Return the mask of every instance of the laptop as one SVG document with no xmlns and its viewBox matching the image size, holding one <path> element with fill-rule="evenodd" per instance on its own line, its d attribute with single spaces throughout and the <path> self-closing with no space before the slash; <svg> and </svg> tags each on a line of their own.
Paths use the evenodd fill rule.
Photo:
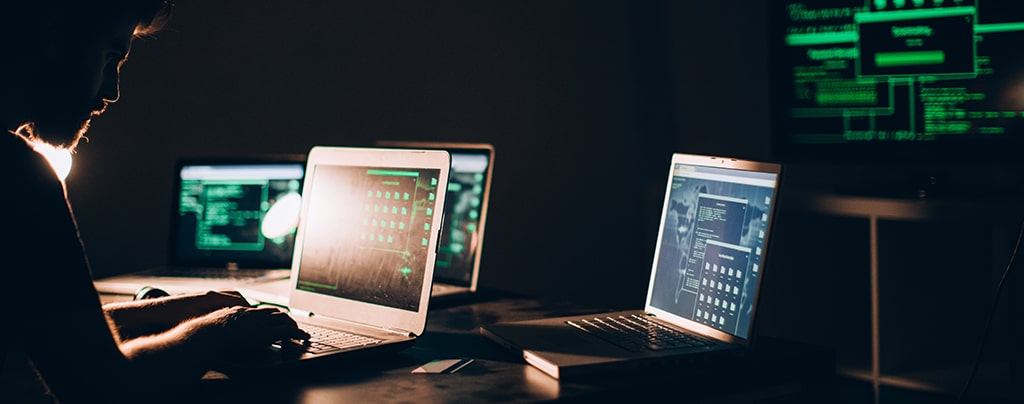
<svg viewBox="0 0 1024 404">
<path fill-rule="evenodd" d="M 375 145 L 389 148 L 435 149 L 448 151 L 451 157 L 451 168 L 444 211 L 443 225 L 431 292 L 431 296 L 435 301 L 469 296 L 476 292 L 478 283 L 494 158 L 494 148 L 491 144 L 402 141 L 378 141 Z M 291 283 L 287 279 L 243 285 L 239 291 L 249 299 L 259 303 L 286 306 Z"/>
<path fill-rule="evenodd" d="M 288 348 L 288 344 L 226 362 L 216 369 L 228 374 L 244 373 L 295 362 L 384 349 L 399 349 L 410 346 L 425 328 L 431 284 L 440 234 L 450 163 L 448 152 L 438 150 L 411 150 L 317 146 L 309 151 L 299 225 L 293 257 L 288 311 L 300 327 L 315 335 L 319 332 L 342 332 L 358 336 L 351 345 L 329 343 L 324 352 L 316 352 L 317 340 L 302 349 Z"/>
<path fill-rule="evenodd" d="M 93 280 L 99 293 L 133 295 L 145 287 L 159 288 L 171 294 L 233 288 L 247 283 L 286 278 L 290 273 L 305 167 L 305 155 L 267 156 L 251 157 L 181 157 L 175 162 L 170 222 L 170 229 L 167 265 Z"/>
<path fill-rule="evenodd" d="M 521 353 L 526 362 L 557 379 L 562 379 L 700 362 L 714 358 L 744 355 L 751 345 L 757 302 L 764 273 L 766 252 L 776 204 L 781 168 L 778 164 L 699 155 L 673 154 L 644 309 L 576 316 L 498 323 L 481 327 L 482 335 L 505 347 Z M 642 335 L 645 341 L 639 343 L 621 338 L 621 331 Z"/>
</svg>

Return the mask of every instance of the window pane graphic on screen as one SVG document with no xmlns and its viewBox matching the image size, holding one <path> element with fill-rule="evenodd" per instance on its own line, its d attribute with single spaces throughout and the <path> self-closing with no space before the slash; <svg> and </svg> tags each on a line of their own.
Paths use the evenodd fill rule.
<svg viewBox="0 0 1024 404">
<path fill-rule="evenodd" d="M 248 257 L 254 262 L 281 262 L 283 268 L 290 261 L 301 200 L 299 195 L 304 167 L 300 164 L 288 165 L 186 166 L 181 170 L 178 212 L 178 236 L 177 249 L 180 256 L 196 259 L 217 258 L 222 255 L 235 258 Z"/>
<path fill-rule="evenodd" d="M 935 147 L 965 146 L 996 151 L 995 144 L 1020 144 L 1020 136 L 1024 134 L 1024 54 L 1018 49 L 1024 38 L 1024 10 L 1018 2 L 961 0 L 820 0 L 778 2 L 773 8 L 781 50 L 774 55 L 781 82 L 789 83 L 779 91 L 783 107 L 781 133 L 783 145 L 824 145 L 880 143 L 893 144 L 915 142 Z"/>
<path fill-rule="evenodd" d="M 431 229 L 432 217 L 436 213 L 435 202 L 439 170 L 419 169 L 319 166 L 313 173 L 311 191 L 305 196 L 309 198 L 308 219 L 304 224 L 303 257 L 299 267 L 298 287 L 303 290 L 414 311 L 418 309 Z"/>
<path fill-rule="evenodd" d="M 723 181 L 725 170 L 701 167 L 698 172 L 681 164 L 673 177 L 659 254 L 651 304 L 655 307 L 685 318 L 746 338 L 749 332 L 751 315 L 763 252 L 769 212 L 775 179 L 773 175 L 753 173 L 746 179 Z"/>
<path fill-rule="evenodd" d="M 467 285 L 471 282 L 476 251 L 480 246 L 479 224 L 484 195 L 484 190 L 489 157 L 485 154 L 466 154 L 453 152 L 445 208 L 445 229 L 441 234 L 440 245 L 434 274 L 435 278 L 443 278 L 446 282 Z"/>
</svg>

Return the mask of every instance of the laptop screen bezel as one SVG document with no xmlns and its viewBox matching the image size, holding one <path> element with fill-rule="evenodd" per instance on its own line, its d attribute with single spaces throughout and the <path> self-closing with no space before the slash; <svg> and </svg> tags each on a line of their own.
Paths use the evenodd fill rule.
<svg viewBox="0 0 1024 404">
<path fill-rule="evenodd" d="M 657 239 L 646 298 L 645 311 L 680 327 L 726 343 L 748 346 L 755 333 L 757 313 L 768 253 L 775 213 L 778 203 L 778 195 L 781 182 L 782 168 L 781 164 L 720 157 L 675 153 L 672 157 L 664 198 Z M 775 183 L 771 194 L 772 201 L 769 205 L 768 219 L 763 246 L 764 251 L 760 263 L 761 270 L 756 282 L 749 327 L 746 338 L 735 335 L 674 314 L 653 306 L 654 290 L 665 227 L 676 168 L 680 164 L 703 167 L 715 167 L 770 174 L 775 174 Z"/>
</svg>

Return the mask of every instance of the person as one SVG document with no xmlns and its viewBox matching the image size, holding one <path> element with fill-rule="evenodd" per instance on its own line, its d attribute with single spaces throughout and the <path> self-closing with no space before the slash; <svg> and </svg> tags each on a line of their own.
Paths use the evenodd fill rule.
<svg viewBox="0 0 1024 404">
<path fill-rule="evenodd" d="M 286 313 L 276 309 L 251 307 L 237 292 L 217 291 L 103 305 L 92 283 L 91 271 L 63 182 L 35 147 L 41 142 L 73 152 L 87 131 L 90 121 L 119 99 L 119 73 L 135 39 L 163 28 L 172 5 L 164 0 L 9 0 L 0 5 L 0 46 L 6 60 L 0 91 L 0 120 L 9 133 L 0 139 L 0 170 L 5 173 L 6 192 L 1 200 L 6 235 L 3 247 L 6 292 L 0 298 L 5 309 L 3 333 L 6 344 L 0 350 L 0 363 L 21 356 L 31 365 L 50 401 L 104 403 L 149 401 L 180 386 L 199 381 L 220 356 L 247 349 L 259 349 L 279 340 L 309 338 Z M 0 402 L 15 402 L 4 398 L 0 391 Z"/>
</svg>

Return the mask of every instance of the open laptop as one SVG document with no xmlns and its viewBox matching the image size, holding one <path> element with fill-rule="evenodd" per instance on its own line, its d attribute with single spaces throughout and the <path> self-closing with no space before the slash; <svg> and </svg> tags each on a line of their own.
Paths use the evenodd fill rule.
<svg viewBox="0 0 1024 404">
<path fill-rule="evenodd" d="M 493 168 L 494 150 L 493 145 L 481 143 L 466 143 L 395 141 L 377 141 L 378 146 L 393 148 L 434 149 L 449 151 L 451 158 L 451 168 L 444 211 L 444 219 L 431 292 L 432 299 L 452 299 L 469 295 L 477 290 Z M 287 306 L 290 283 L 288 279 L 248 284 L 241 287 L 240 292 L 254 302 Z"/>
<path fill-rule="evenodd" d="M 234 157 L 191 157 L 178 159 L 175 164 L 173 199 L 171 206 L 168 263 L 162 266 L 93 280 L 99 293 L 133 295 L 144 287 L 156 287 L 172 294 L 218 289 L 234 288 L 247 283 L 289 277 L 305 167 L 305 155 L 284 155 L 280 156 Z"/>
<path fill-rule="evenodd" d="M 750 347 L 753 327 L 782 166 L 776 164 L 706 156 L 673 154 L 644 310 L 499 323 L 482 327 L 482 334 L 505 347 L 521 352 L 526 362 L 555 378 L 561 379 L 676 364 L 697 362 L 721 355 L 743 355 Z M 632 333 L 644 336 L 645 342 L 637 343 L 620 338 L 617 331 L 635 329 Z M 647 335 L 657 333 L 672 334 L 668 340 L 650 341 Z"/>
<path fill-rule="evenodd" d="M 409 346 L 425 329 L 431 285 L 440 233 L 450 164 L 448 152 L 436 150 L 410 150 L 316 146 L 309 151 L 302 204 L 290 279 L 289 313 L 304 330 L 316 335 L 315 328 L 346 332 L 360 336 L 351 346 L 336 345 L 321 353 L 314 352 L 318 342 L 297 350 L 287 345 L 225 363 L 218 370 L 227 373 L 243 373 L 293 362 L 355 352 L 387 348 L 398 349 Z"/>
</svg>

